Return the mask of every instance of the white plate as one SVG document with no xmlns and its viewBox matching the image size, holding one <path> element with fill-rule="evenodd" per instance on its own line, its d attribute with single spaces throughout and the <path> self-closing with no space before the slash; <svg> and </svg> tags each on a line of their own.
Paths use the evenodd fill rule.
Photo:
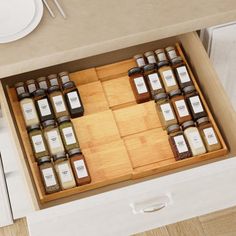
<svg viewBox="0 0 236 236">
<path fill-rule="evenodd" d="M 43 4 L 41 0 L 0 0 L 0 43 L 5 43 L 14 41 L 23 37 L 27 35 L 35 29 L 39 23 L 42 17 L 43 13 Z M 5 7 L 5 11 L 11 14 L 5 14 L 1 7 Z M 18 11 L 16 10 L 18 6 Z M 8 27 L 10 29 L 5 29 Z M 13 3 L 15 4 L 13 7 Z M 2 25 L 3 22 L 3 27 Z"/>
</svg>

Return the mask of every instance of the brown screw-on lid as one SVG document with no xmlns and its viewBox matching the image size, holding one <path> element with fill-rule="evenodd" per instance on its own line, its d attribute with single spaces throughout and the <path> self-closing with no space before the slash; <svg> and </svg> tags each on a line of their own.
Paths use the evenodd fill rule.
<svg viewBox="0 0 236 236">
<path fill-rule="evenodd" d="M 153 51 L 147 51 L 149 52 L 145 52 L 144 55 L 146 57 L 152 56 L 153 55 L 154 56 L 155 55 Z"/>
<path fill-rule="evenodd" d="M 47 127 L 50 126 L 56 126 L 56 122 L 53 120 L 47 120 L 43 122 L 42 125 L 45 129 Z"/>
<path fill-rule="evenodd" d="M 82 152 L 80 148 L 75 148 L 70 150 L 69 151 L 68 153 L 69 157 L 70 157 L 77 154 L 82 154 Z"/>
<path fill-rule="evenodd" d="M 46 162 L 51 162 L 51 160 L 50 156 L 45 156 L 40 158 L 37 160 L 37 161 L 39 165 L 40 165 Z"/>
<path fill-rule="evenodd" d="M 33 92 L 33 96 L 36 97 L 41 96 L 45 96 L 46 94 L 45 90 L 40 88 L 41 89 L 38 89 Z"/>
<path fill-rule="evenodd" d="M 27 80 L 26 83 L 28 85 L 36 83 L 35 82 L 35 80 L 31 79 L 29 80 Z"/>
<path fill-rule="evenodd" d="M 165 93 L 161 93 L 154 95 L 154 98 L 155 102 L 156 102 L 163 99 L 167 99 L 168 97 L 169 96 Z"/>
<path fill-rule="evenodd" d="M 143 58 L 143 55 L 142 54 L 138 54 L 133 57 L 135 60 L 136 60 L 140 58 Z"/>
<path fill-rule="evenodd" d="M 26 98 L 30 98 L 30 93 L 26 92 L 21 94 L 18 96 L 19 101 L 20 100 L 21 102 L 21 100 Z"/>
<path fill-rule="evenodd" d="M 61 116 L 63 117 L 59 117 L 57 120 L 58 124 L 62 124 L 61 123 L 70 121 L 70 118 L 67 116 Z"/>
<path fill-rule="evenodd" d="M 195 126 L 194 122 L 192 121 L 187 121 L 183 123 L 182 126 L 183 130 L 187 129 L 186 128 Z"/>
<path fill-rule="evenodd" d="M 47 78 L 43 76 L 36 79 L 37 82 L 45 81 L 46 79 Z"/>
<path fill-rule="evenodd" d="M 19 82 L 14 85 L 15 88 L 19 87 L 24 86 L 24 82 Z"/>
<path fill-rule="evenodd" d="M 56 78 L 57 78 L 57 74 L 50 74 L 50 76 L 49 74 L 47 78 L 50 80 Z"/>
<path fill-rule="evenodd" d="M 40 125 L 38 124 L 32 124 L 34 125 L 29 125 L 31 126 L 27 127 L 27 131 L 30 132 L 34 130 L 40 130 Z"/>
<path fill-rule="evenodd" d="M 196 122 L 198 126 L 199 125 L 204 123 L 208 123 L 209 122 L 209 118 L 207 117 L 201 117 L 203 118 L 199 118 Z"/>
<path fill-rule="evenodd" d="M 48 92 L 49 94 L 55 91 L 60 91 L 60 87 L 58 85 L 54 85 L 48 88 Z"/>
<path fill-rule="evenodd" d="M 184 94 L 188 94 L 196 90 L 194 86 L 192 85 L 190 86 L 188 86 L 183 89 Z"/>
<path fill-rule="evenodd" d="M 169 92 L 169 95 L 171 98 L 178 95 L 181 95 L 181 90 L 179 89 L 175 89 L 177 90 L 173 90 Z"/>
<path fill-rule="evenodd" d="M 178 124 L 174 124 L 167 127 L 167 133 L 169 134 L 175 131 L 179 131 L 180 130 L 180 126 Z"/>
<path fill-rule="evenodd" d="M 136 74 L 142 74 L 143 73 L 143 69 L 140 67 L 133 67 L 135 68 L 131 68 L 128 72 L 128 75 L 129 77 Z"/>
<path fill-rule="evenodd" d="M 61 72 L 58 74 L 60 77 L 65 76 L 69 76 L 69 72 L 65 71 Z"/>
<path fill-rule="evenodd" d="M 56 161 L 62 159 L 66 159 L 66 153 L 64 152 L 60 152 L 62 153 L 57 153 L 57 154 L 53 156 L 53 160 Z"/>
</svg>

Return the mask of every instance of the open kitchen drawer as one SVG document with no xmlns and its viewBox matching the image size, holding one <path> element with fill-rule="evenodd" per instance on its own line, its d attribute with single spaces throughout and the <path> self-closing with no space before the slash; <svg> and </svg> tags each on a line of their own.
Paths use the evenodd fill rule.
<svg viewBox="0 0 236 236">
<path fill-rule="evenodd" d="M 177 41 L 181 44 L 199 85 L 223 138 L 222 140 L 223 148 L 219 154 L 223 157 L 227 152 L 227 146 L 230 155 L 235 154 L 236 150 L 234 143 L 236 139 L 236 119 L 235 114 L 220 83 L 205 51 L 196 33 L 189 33 L 120 50 L 60 65 L 10 77 L 3 79 L 1 83 L 1 94 L 3 101 L 9 120 L 12 124 L 12 130 L 16 137 L 15 141 L 19 152 L 19 157 L 22 162 L 33 196 L 36 201 L 37 207 L 42 208 L 87 196 L 91 196 L 101 191 L 118 187 L 136 182 L 130 179 L 142 178 L 139 181 L 143 180 L 145 176 L 153 176 L 161 172 L 181 170 L 180 167 L 190 168 L 194 164 L 201 164 L 205 161 L 220 156 L 218 155 L 205 155 L 184 160 L 178 162 L 174 161 L 170 149 L 163 151 L 172 158 L 163 161 L 161 165 L 154 160 L 150 160 L 145 164 L 145 158 L 139 157 L 139 162 L 131 161 L 126 157 L 132 153 L 134 144 L 144 132 L 149 143 L 154 138 L 159 135 L 155 120 L 153 113 L 153 101 L 139 105 L 135 105 L 133 94 L 126 91 L 127 87 L 125 86 L 115 94 L 113 91 L 117 79 L 118 86 L 121 80 L 123 85 L 128 81 L 127 74 L 128 69 L 135 66 L 134 61 L 129 59 L 136 53 L 142 53 L 148 50 L 153 50 L 175 44 Z M 54 195 L 40 196 L 37 190 L 43 187 L 33 181 L 33 178 L 27 158 L 29 151 L 24 146 L 24 141 L 19 135 L 26 131 L 19 126 L 19 119 L 15 119 L 14 114 L 18 114 L 17 109 L 13 109 L 12 105 L 14 98 L 9 91 L 16 81 L 21 81 L 41 76 L 59 72 L 65 70 L 71 71 L 71 77 L 78 82 L 80 92 L 85 104 L 85 117 L 79 118 L 80 122 L 74 123 L 77 130 L 81 130 L 77 134 L 80 141 L 82 141 L 82 148 L 85 155 L 88 159 L 88 165 L 91 170 L 97 173 L 97 182 L 89 185 L 73 189 L 67 191 L 59 192 Z M 129 114 L 135 114 L 137 119 L 141 116 L 144 111 L 153 118 L 148 122 L 140 126 L 134 132 L 128 124 L 135 117 L 131 117 L 126 121 L 124 118 Z M 101 122 L 92 129 L 90 134 L 86 134 L 86 128 L 97 122 Z M 107 185 L 117 183 L 122 181 L 126 181 L 122 184 L 118 185 L 113 185 L 109 188 L 103 189 L 97 189 L 97 188 Z M 132 147 L 127 152 L 124 145 Z M 96 189 L 86 193 L 75 193 L 87 191 L 91 189 Z M 111 63 L 116 63 L 119 73 L 114 65 L 110 66 Z M 139 149 L 135 149 L 134 154 L 139 153 Z M 91 159 L 95 165 L 89 165 Z M 118 138 L 123 136 L 123 141 Z M 114 159 L 109 159 L 111 155 Z M 94 139 L 93 132 L 96 134 Z M 106 159 L 104 164 L 104 155 Z M 107 125 L 106 129 L 102 128 Z M 107 168 L 103 169 L 103 165 Z"/>
</svg>

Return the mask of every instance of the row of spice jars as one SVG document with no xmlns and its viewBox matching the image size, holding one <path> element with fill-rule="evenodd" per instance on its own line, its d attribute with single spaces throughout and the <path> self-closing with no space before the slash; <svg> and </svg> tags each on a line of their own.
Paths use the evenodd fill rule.
<svg viewBox="0 0 236 236">
<path fill-rule="evenodd" d="M 67 81 L 63 86 L 63 93 L 58 85 L 54 85 L 49 87 L 47 91 L 43 89 L 38 89 L 33 92 L 33 97 L 27 92 L 22 93 L 17 96 L 20 102 L 20 106 L 22 111 L 24 120 L 27 127 L 38 124 L 51 119 L 58 118 L 64 116 L 70 116 L 74 118 L 82 116 L 84 113 L 84 109 L 83 105 L 81 101 L 80 95 L 73 81 Z"/>
<path fill-rule="evenodd" d="M 57 74 L 51 74 L 46 77 L 40 77 L 35 80 L 33 79 L 28 80 L 24 83 L 25 82 L 19 82 L 15 84 L 15 87 L 18 95 L 28 92 L 28 93 L 32 94 L 38 89 L 42 89 L 47 90 L 49 87 L 57 85 L 58 86 L 62 87 L 63 85 L 64 84 L 70 81 L 69 73 L 65 71 L 64 71 Z"/>
<path fill-rule="evenodd" d="M 57 119 L 58 124 L 53 120 L 48 120 L 42 123 L 43 130 L 40 126 L 41 125 L 35 124 L 28 127 L 28 133 L 33 152 L 36 159 L 37 160 L 45 156 L 52 156 L 66 151 L 67 152 L 75 148 L 80 148 L 79 142 L 73 125 L 69 117 L 68 116 L 64 116 Z"/>
<path fill-rule="evenodd" d="M 177 124 L 172 125 L 167 128 L 167 131 L 169 135 L 169 142 L 175 158 L 177 160 L 181 160 L 193 156 L 195 156 L 214 151 L 221 149 L 222 147 L 218 137 L 212 125 L 207 117 L 202 117 L 196 121 L 197 127 L 193 121 L 187 121 L 182 124 L 182 128 Z"/>
<path fill-rule="evenodd" d="M 68 152 L 68 157 L 64 152 L 53 155 L 53 163 L 50 156 L 44 156 L 38 159 L 38 164 L 46 194 L 50 194 L 58 191 L 72 188 L 78 185 L 79 186 L 87 184 L 91 182 L 91 177 L 84 156 L 79 148 L 75 148 Z"/>
<path fill-rule="evenodd" d="M 161 93 L 154 96 L 156 107 L 157 113 L 163 128 L 164 129 L 171 125 L 176 124 L 182 124 L 187 121 L 193 120 L 195 121 L 200 118 L 208 115 L 204 107 L 200 97 L 194 86 L 189 86 L 183 89 L 183 95 L 180 89 L 174 90 L 169 93 L 169 97 L 167 93 Z"/>
</svg>

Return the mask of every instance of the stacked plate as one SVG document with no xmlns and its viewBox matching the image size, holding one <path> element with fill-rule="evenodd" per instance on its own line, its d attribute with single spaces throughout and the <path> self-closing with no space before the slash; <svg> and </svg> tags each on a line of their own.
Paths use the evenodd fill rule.
<svg viewBox="0 0 236 236">
<path fill-rule="evenodd" d="M 39 23 L 42 17 L 43 13 L 43 4 L 41 0 L 0 0 L 0 43 L 5 43 L 17 40 L 27 35 L 35 29 Z"/>
</svg>

